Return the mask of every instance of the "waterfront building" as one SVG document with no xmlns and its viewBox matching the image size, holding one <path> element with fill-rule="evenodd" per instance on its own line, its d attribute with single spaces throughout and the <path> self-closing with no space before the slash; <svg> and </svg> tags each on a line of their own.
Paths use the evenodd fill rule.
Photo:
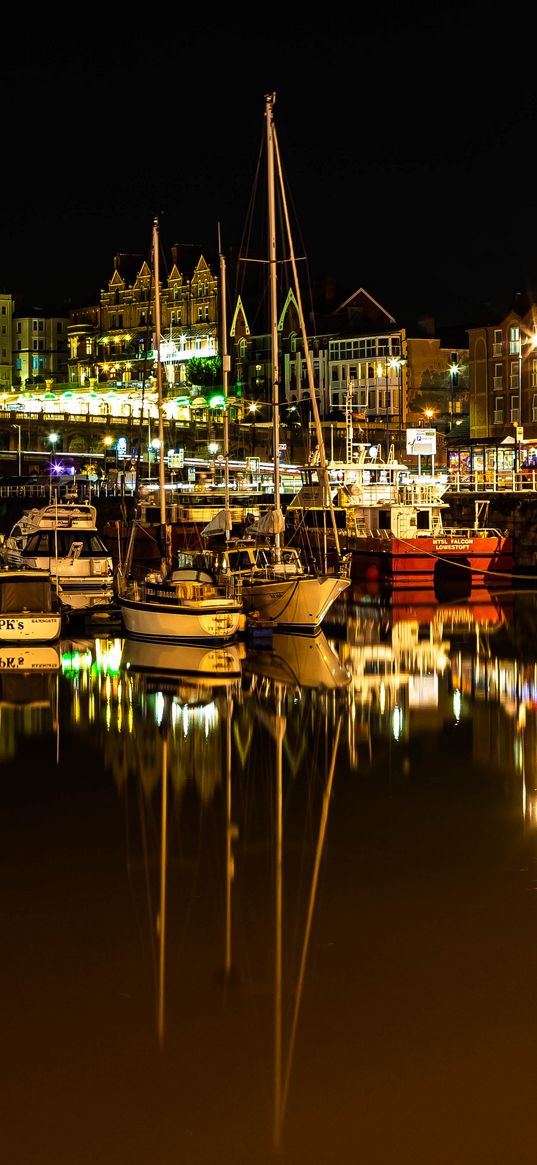
<svg viewBox="0 0 537 1165">
<path fill-rule="evenodd" d="M 518 294 L 513 305 L 507 310 L 489 311 L 483 322 L 468 329 L 470 365 L 470 428 L 475 438 L 513 436 L 515 427 L 522 428 L 527 437 L 537 438 L 537 309 L 529 296 Z"/>
<path fill-rule="evenodd" d="M 57 432 L 57 449 L 66 452 L 90 452 L 131 457 L 138 448 L 148 463 L 155 458 L 158 419 L 150 263 L 141 255 L 116 254 L 112 274 L 97 303 L 72 307 L 53 363 L 37 317 L 28 320 L 26 336 L 19 336 L 20 351 L 15 350 L 17 378 L 0 412 L 0 445 L 14 449 L 14 428 L 23 451 L 47 449 Z M 339 292 L 333 280 L 325 278 L 313 290 L 307 318 L 308 344 L 318 405 L 329 454 L 343 455 L 347 392 L 351 386 L 353 422 L 358 439 L 388 447 L 393 443 L 399 456 L 405 454 L 405 429 L 409 425 L 434 424 L 440 432 L 465 413 L 467 352 L 460 342 L 437 337 L 429 320 L 425 336 L 410 332 L 363 286 L 349 295 Z M 223 421 L 219 281 L 203 254 L 197 254 L 187 273 L 188 252 L 174 246 L 161 288 L 161 352 L 164 371 L 164 421 L 166 450 L 181 456 L 218 456 L 223 450 Z M 228 313 L 231 366 L 228 390 L 231 456 L 273 456 L 271 339 L 259 297 L 241 289 Z M 300 460 L 309 454 L 315 436 L 303 339 L 299 324 L 299 307 L 293 289 L 287 289 L 278 321 L 282 355 L 280 393 L 283 460 Z"/>
<path fill-rule="evenodd" d="M 468 328 L 469 344 L 469 381 L 470 413 L 469 440 L 454 442 L 452 462 L 463 449 L 466 469 L 485 468 L 534 468 L 537 464 L 537 310 L 534 296 L 529 289 L 527 293 L 517 293 L 510 306 L 488 307 L 480 323 Z"/>
<path fill-rule="evenodd" d="M 143 388 L 152 376 L 155 363 L 152 276 L 149 262 L 140 255 L 117 254 L 114 261 L 114 270 L 106 288 L 101 291 L 99 306 L 72 311 L 69 326 L 69 383 L 78 387 L 104 385 L 118 389 Z M 190 384 L 189 364 L 192 359 L 215 358 L 218 352 L 218 277 L 214 276 L 204 256 L 200 255 L 191 274 L 187 275 L 179 265 L 179 247 L 173 246 L 172 261 L 167 278 L 161 288 L 161 359 L 165 370 L 167 394 L 173 396 Z"/>
<path fill-rule="evenodd" d="M 330 423 L 344 423 L 347 394 L 351 388 L 353 417 L 364 432 L 364 440 L 382 437 L 400 444 L 407 413 L 406 376 L 406 330 L 397 327 L 394 317 L 362 287 L 341 301 L 331 301 L 325 293 L 319 300 L 319 310 L 312 311 L 307 340 L 320 419 Z M 230 331 L 237 376 L 257 428 L 264 422 L 270 424 L 271 386 L 270 337 L 268 332 L 256 332 L 250 324 L 243 297 L 237 301 Z M 302 427 L 311 425 L 311 403 L 304 339 L 300 330 L 298 305 L 293 291 L 289 289 L 280 314 L 278 328 L 282 346 L 282 382 L 280 386 L 280 402 L 288 423 L 301 423 Z"/>
<path fill-rule="evenodd" d="M 0 293 L 0 392 L 9 391 L 12 385 L 12 325 L 14 305 L 13 297 L 9 294 Z"/>
<path fill-rule="evenodd" d="M 34 307 L 29 311 L 23 308 L 14 312 L 12 324 L 13 366 L 13 385 L 24 390 L 36 385 L 44 385 L 65 381 L 67 377 L 67 337 L 68 315 L 50 314 L 40 308 Z"/>
<path fill-rule="evenodd" d="M 451 428 L 460 424 L 468 414 L 469 390 L 469 353 L 466 333 L 449 329 L 444 330 L 441 337 L 434 334 L 434 321 L 423 321 L 423 325 L 430 334 L 408 336 L 407 341 L 408 422 L 413 427 L 428 421 L 441 431 L 448 432 Z"/>
</svg>

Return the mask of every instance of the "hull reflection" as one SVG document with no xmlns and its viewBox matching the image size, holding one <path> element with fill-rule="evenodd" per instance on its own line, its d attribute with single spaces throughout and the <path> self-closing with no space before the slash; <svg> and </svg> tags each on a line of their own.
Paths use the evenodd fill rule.
<svg viewBox="0 0 537 1165">
<path fill-rule="evenodd" d="M 341 661 L 323 631 L 313 639 L 279 632 L 274 635 L 271 649 L 251 653 L 244 665 L 245 674 L 262 676 L 285 686 L 292 686 L 333 690 L 347 687 L 351 680 L 350 671 Z"/>
<path fill-rule="evenodd" d="M 191 644 L 181 645 L 166 643 L 155 643 L 126 639 L 122 651 L 122 666 L 133 671 L 149 676 L 158 674 L 172 677 L 180 674 L 198 677 L 209 680 L 213 686 L 221 679 L 224 684 L 231 678 L 240 677 L 244 650 L 240 644 L 231 644 L 220 647 L 211 647 Z"/>
</svg>

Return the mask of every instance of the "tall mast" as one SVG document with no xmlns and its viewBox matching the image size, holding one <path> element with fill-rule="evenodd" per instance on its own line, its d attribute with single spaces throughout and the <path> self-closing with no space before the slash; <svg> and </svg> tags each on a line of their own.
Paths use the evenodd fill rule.
<svg viewBox="0 0 537 1165">
<path fill-rule="evenodd" d="M 226 274 L 226 264 L 221 245 L 220 232 L 219 228 L 220 281 L 221 285 L 221 339 L 222 361 L 224 408 L 224 425 L 223 429 L 224 437 L 224 476 L 225 498 L 224 502 L 225 534 L 226 541 L 229 541 L 231 526 L 229 480 L 229 429 L 228 406 L 228 385 L 230 365 L 230 360 L 227 350 Z"/>
<path fill-rule="evenodd" d="M 273 436 L 274 477 L 275 549 L 276 562 L 281 558 L 281 530 L 282 526 L 281 515 L 280 487 L 279 444 L 279 369 L 277 315 L 277 271 L 274 161 L 274 135 L 273 108 L 276 94 L 267 94 L 265 100 L 267 155 L 269 257 L 272 376 Z"/>
<path fill-rule="evenodd" d="M 315 390 L 312 360 L 306 332 L 300 289 L 286 197 L 276 131 L 274 127 L 273 132 L 273 141 L 278 170 L 278 174 L 288 241 L 290 252 L 298 311 L 302 335 L 305 359 L 308 377 L 308 384 L 314 419 L 319 455 L 319 476 L 322 483 L 324 498 L 324 505 L 328 504 L 330 512 L 337 554 L 340 558 L 340 544 L 329 480 L 325 448 Z"/>
<path fill-rule="evenodd" d="M 161 535 L 162 540 L 161 553 L 164 560 L 165 556 L 165 536 L 166 512 L 164 453 L 163 395 L 162 388 L 161 337 L 160 295 L 159 266 L 159 236 L 158 219 L 155 217 L 153 225 L 153 257 L 154 279 L 155 321 L 155 340 L 157 359 L 158 424 L 159 442 L 159 488 Z"/>
</svg>

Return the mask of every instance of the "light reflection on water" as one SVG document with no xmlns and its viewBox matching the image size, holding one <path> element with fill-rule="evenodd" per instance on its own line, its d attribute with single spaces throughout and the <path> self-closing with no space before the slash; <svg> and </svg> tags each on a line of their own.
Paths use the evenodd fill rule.
<svg viewBox="0 0 537 1165">
<path fill-rule="evenodd" d="M 35 657 L 32 675 L 4 662 L 0 675 L 0 724 L 5 924 L 1 983 L 7 1010 L 1 1080 L 7 1115 L 5 1139 L 14 1160 L 43 1162 L 294 1161 L 441 1162 L 529 1160 L 532 1153 L 533 986 L 537 953 L 536 777 L 537 647 L 534 594 L 478 595 L 471 602 L 441 604 L 426 594 L 397 599 L 353 593 L 342 602 L 318 639 L 275 635 L 272 648 L 174 652 L 112 638 L 64 640 L 56 662 Z"/>
</svg>

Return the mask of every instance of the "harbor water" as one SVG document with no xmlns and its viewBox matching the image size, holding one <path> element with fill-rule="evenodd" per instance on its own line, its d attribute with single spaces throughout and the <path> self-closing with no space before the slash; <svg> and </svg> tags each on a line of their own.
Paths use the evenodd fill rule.
<svg viewBox="0 0 537 1165">
<path fill-rule="evenodd" d="M 2 1130 L 5 1158 L 20 1165 L 167 1165 L 171 1162 L 406 1165 L 526 1165 L 534 1160 L 533 1070 L 536 1033 L 532 994 L 537 975 L 537 594 L 528 588 L 440 601 L 434 594 L 365 593 L 355 587 L 338 602 L 317 638 L 274 634 L 271 640 L 208 653 L 131 643 L 111 628 L 26 654 L 2 648 L 0 663 L 0 759 L 3 938 L 0 976 L 4 1016 L 1 1058 Z"/>
</svg>

